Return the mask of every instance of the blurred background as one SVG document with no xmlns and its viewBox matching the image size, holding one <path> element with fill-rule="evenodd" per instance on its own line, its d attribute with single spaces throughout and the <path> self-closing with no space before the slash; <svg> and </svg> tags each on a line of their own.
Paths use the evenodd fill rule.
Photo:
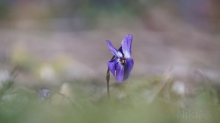
<svg viewBox="0 0 220 123">
<path fill-rule="evenodd" d="M 135 64 L 127 83 L 141 83 L 137 88 L 147 83 L 146 87 L 151 82 L 153 87 L 159 83 L 159 88 L 156 92 L 152 91 L 154 95 L 150 98 L 153 99 L 161 92 L 168 89 L 162 84 L 160 87 L 160 82 L 167 81 L 173 83 L 168 88 L 174 90 L 180 98 L 183 94 L 196 95 L 193 90 L 202 83 L 214 85 L 216 91 L 212 91 L 214 95 L 218 95 L 220 75 L 220 0 L 118 0 L 0 0 L 0 80 L 4 81 L 10 78 L 11 71 L 15 68 L 17 69 L 15 87 L 19 87 L 28 92 L 35 95 L 35 87 L 53 89 L 66 94 L 73 98 L 77 98 L 77 92 L 81 94 L 85 91 L 84 97 L 90 96 L 91 100 L 99 100 L 106 96 L 106 83 L 105 76 L 107 68 L 107 63 L 112 56 L 106 44 L 106 40 L 110 40 L 115 47 L 119 48 L 123 37 L 127 34 L 133 34 L 132 54 Z M 110 81 L 112 88 L 117 86 L 113 76 Z M 150 91 L 146 91 L 146 88 L 141 88 L 143 95 L 148 95 Z M 119 91 L 118 99 L 125 96 L 124 92 Z M 76 89 L 75 95 L 69 94 Z M 208 85 L 203 88 L 209 88 L 211 85 Z"/>
<path fill-rule="evenodd" d="M 159 0 L 92 0 L 73 0 L 75 1 L 65 0 L 61 1 L 57 0 L 0 0 L 0 37 L 1 41 L 0 52 L 0 61 L 1 69 L 8 69 L 7 66 L 19 66 L 22 70 L 22 74 L 17 77 L 29 82 L 28 78 L 53 79 L 61 74 L 66 77 L 91 78 L 105 79 L 106 62 L 110 59 L 111 55 L 107 47 L 105 40 L 111 40 L 116 47 L 120 47 L 121 41 L 125 35 L 129 33 L 133 34 L 134 38 L 132 50 L 135 61 L 135 66 L 132 75 L 142 76 L 164 72 L 168 66 L 173 66 L 180 73 L 185 71 L 190 67 L 198 67 L 204 70 L 204 72 L 214 79 L 219 79 L 220 61 L 219 49 L 220 3 L 216 0 L 169 0 L 165 1 Z"/>
</svg>

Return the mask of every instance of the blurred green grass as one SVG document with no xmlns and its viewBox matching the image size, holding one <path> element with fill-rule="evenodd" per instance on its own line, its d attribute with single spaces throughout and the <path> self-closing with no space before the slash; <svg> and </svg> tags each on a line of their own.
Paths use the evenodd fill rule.
<svg viewBox="0 0 220 123">
<path fill-rule="evenodd" d="M 66 122 L 95 123 L 99 122 L 112 123 L 130 123 L 137 122 L 144 123 L 148 122 L 175 123 L 204 123 L 206 122 L 219 123 L 220 120 L 219 115 L 220 108 L 218 104 L 217 105 L 213 103 L 213 96 L 211 92 L 207 91 L 203 91 L 197 96 L 193 97 L 193 103 L 187 98 L 183 99 L 183 102 L 190 102 L 190 104 L 186 108 L 178 104 L 178 99 L 164 100 L 160 95 L 151 103 L 149 103 L 148 98 L 151 94 L 154 87 L 161 78 L 156 77 L 154 78 L 144 78 L 136 80 L 131 79 L 126 82 L 118 84 L 111 84 L 111 100 L 108 100 L 105 92 L 97 91 L 96 92 L 92 89 L 106 88 L 102 85 L 95 85 L 93 81 L 89 82 L 85 82 L 78 80 L 74 80 L 68 83 L 73 90 L 72 93 L 77 96 L 70 97 L 80 105 L 82 109 L 71 103 L 64 98 L 63 98 L 55 104 L 56 100 L 60 100 L 60 98 L 52 98 L 50 104 L 45 100 L 40 103 L 37 103 L 37 95 L 34 90 L 28 91 L 21 89 L 15 89 L 19 87 L 13 86 L 8 89 L 1 98 L 0 105 L 0 119 L 2 123 L 57 123 Z M 52 89 L 52 97 L 56 94 L 56 90 Z M 97 98 L 96 95 L 103 95 Z M 146 94 L 146 89 L 150 92 Z"/>
</svg>

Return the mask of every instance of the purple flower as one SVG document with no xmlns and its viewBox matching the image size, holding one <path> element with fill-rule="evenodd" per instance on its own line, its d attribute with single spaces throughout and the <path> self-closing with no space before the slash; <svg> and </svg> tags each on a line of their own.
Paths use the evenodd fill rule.
<svg viewBox="0 0 220 123">
<path fill-rule="evenodd" d="M 51 94 L 50 91 L 51 90 L 45 89 L 39 90 L 36 86 L 36 92 L 38 96 L 38 99 L 44 100 L 45 99 L 49 99 Z"/>
<path fill-rule="evenodd" d="M 110 51 L 115 57 L 114 59 L 108 62 L 108 67 L 111 72 L 116 78 L 117 82 L 121 82 L 126 80 L 128 78 L 133 67 L 134 62 L 132 58 L 131 57 L 132 51 L 131 53 L 132 41 L 133 36 L 130 34 L 129 34 L 125 36 L 121 43 L 121 47 L 117 50 L 112 44 L 109 40 L 106 40 L 107 43 Z"/>
<path fill-rule="evenodd" d="M 50 90 L 46 89 L 42 89 L 41 92 L 42 97 L 47 98 L 51 97 L 50 96 Z"/>
</svg>

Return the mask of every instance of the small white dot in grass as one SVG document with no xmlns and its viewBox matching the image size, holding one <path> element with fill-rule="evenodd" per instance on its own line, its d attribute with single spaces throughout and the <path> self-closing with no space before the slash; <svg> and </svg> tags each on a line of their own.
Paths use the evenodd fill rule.
<svg viewBox="0 0 220 123">
<path fill-rule="evenodd" d="M 185 84 L 181 81 L 175 81 L 172 87 L 172 90 L 178 94 L 180 95 L 184 95 L 185 93 Z"/>
</svg>

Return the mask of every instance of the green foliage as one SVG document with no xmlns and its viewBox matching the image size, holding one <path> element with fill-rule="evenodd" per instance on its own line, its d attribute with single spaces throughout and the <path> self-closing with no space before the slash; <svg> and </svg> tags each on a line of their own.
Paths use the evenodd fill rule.
<svg viewBox="0 0 220 123">
<path fill-rule="evenodd" d="M 96 95 L 88 96 L 87 93 L 82 93 L 83 89 L 94 88 L 93 84 L 81 84 L 85 82 L 73 82 L 71 86 L 73 89 L 78 88 L 78 90 L 73 92 L 76 96 L 73 100 L 83 108 L 80 108 L 74 104 L 69 101 L 69 103 L 59 103 L 53 104 L 56 99 L 51 100 L 51 105 L 45 102 L 37 103 L 37 95 L 23 90 L 20 90 L 16 92 L 5 93 L 0 103 L 0 116 L 1 122 L 8 123 L 40 123 L 57 123 L 66 122 L 95 123 L 99 122 L 112 123 L 132 123 L 136 122 L 140 123 L 153 122 L 172 123 L 181 122 L 181 123 L 186 122 L 200 123 L 201 121 L 212 122 L 218 122 L 219 106 L 212 103 L 212 97 L 209 92 L 204 92 L 199 95 L 192 104 L 188 108 L 184 108 L 180 106 L 176 105 L 176 102 L 169 101 L 167 102 L 157 99 L 153 102 L 149 103 L 147 99 L 147 95 L 143 94 L 144 90 L 149 90 L 154 81 L 148 78 L 137 80 L 130 80 L 120 85 L 111 85 L 111 100 L 107 100 L 107 96 L 104 95 L 103 99 L 99 100 L 99 99 L 94 100 L 92 97 Z M 9 90 L 13 83 L 3 86 L 7 89 L 2 90 Z M 121 93 L 126 94 L 123 97 L 119 96 Z M 101 88 L 98 84 L 96 88 Z"/>
</svg>

